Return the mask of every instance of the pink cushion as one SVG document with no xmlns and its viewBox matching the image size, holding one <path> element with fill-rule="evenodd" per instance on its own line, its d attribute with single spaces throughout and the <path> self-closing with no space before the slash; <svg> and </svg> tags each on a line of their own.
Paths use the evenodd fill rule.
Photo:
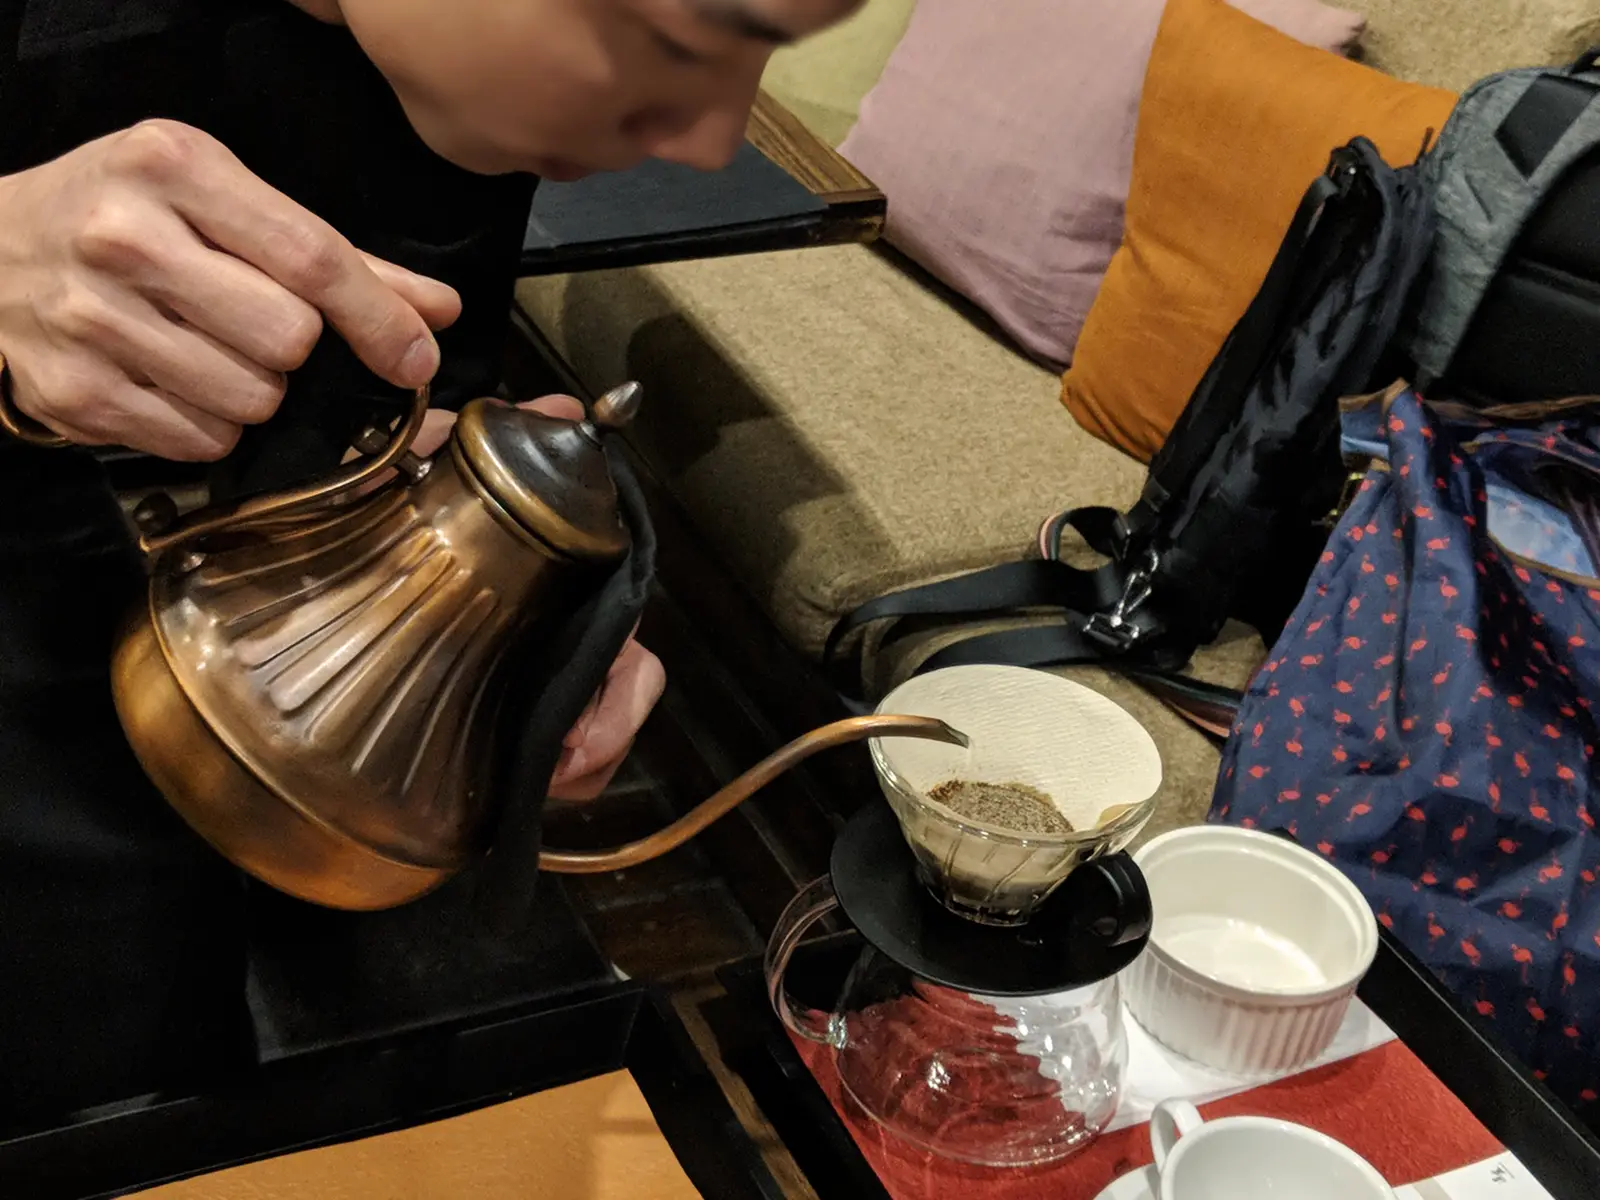
<svg viewBox="0 0 1600 1200">
<path fill-rule="evenodd" d="M 905 35 L 862 105 L 859 120 L 840 148 L 888 196 L 887 240 L 988 313 L 1031 355 L 1057 368 L 1069 362 L 1082 324 L 1122 236 L 1141 83 L 1164 6 L 1163 0 L 1009 0 L 998 6 L 966 0 L 919 0 Z M 1234 6 L 1307 43 L 1340 53 L 1354 45 L 1365 27 L 1362 17 L 1312 0 L 1231 0 Z"/>
</svg>

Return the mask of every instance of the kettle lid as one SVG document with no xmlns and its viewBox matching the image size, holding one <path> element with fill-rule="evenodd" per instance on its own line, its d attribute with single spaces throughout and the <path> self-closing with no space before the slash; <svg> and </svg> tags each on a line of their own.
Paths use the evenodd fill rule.
<svg viewBox="0 0 1600 1200">
<path fill-rule="evenodd" d="M 594 402 L 586 419 L 575 421 L 549 416 L 488 397 L 473 400 L 462 409 L 452 435 L 452 453 L 482 496 L 515 524 L 561 554 L 584 560 L 618 560 L 629 550 L 631 535 L 622 517 L 615 484 L 604 451 L 603 434 L 625 427 L 636 413 L 642 389 L 631 382 L 611 390 Z"/>
</svg>

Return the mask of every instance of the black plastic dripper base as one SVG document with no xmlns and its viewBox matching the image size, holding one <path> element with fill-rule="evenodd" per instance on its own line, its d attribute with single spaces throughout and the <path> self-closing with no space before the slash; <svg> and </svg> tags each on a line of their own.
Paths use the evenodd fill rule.
<svg viewBox="0 0 1600 1200">
<path fill-rule="evenodd" d="M 1141 872 L 1127 854 L 1108 855 L 1076 868 L 1024 925 L 1009 927 L 986 926 L 948 911 L 918 879 L 916 861 L 888 804 L 871 803 L 851 818 L 835 842 L 830 863 L 832 882 L 842 911 L 868 942 L 904 968 L 936 984 L 979 995 L 1018 996 L 1058 992 L 1102 981 L 1132 963 L 1147 943 L 1151 923 L 1150 896 Z"/>
</svg>

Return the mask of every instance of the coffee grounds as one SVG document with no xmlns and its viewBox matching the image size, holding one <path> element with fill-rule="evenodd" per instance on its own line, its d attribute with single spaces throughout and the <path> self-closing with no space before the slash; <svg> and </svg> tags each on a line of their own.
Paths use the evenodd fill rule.
<svg viewBox="0 0 1600 1200">
<path fill-rule="evenodd" d="M 1048 795 L 1030 786 L 1018 783 L 999 784 L 970 780 L 951 780 L 937 786 L 929 792 L 930 798 L 957 813 L 974 821 L 1019 834 L 1063 834 L 1073 832 L 1073 827 L 1059 811 Z"/>
</svg>

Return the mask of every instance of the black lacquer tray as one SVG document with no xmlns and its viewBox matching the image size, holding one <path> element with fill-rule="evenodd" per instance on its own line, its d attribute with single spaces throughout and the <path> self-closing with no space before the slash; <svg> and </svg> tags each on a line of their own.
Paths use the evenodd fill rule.
<svg viewBox="0 0 1600 1200">
<path fill-rule="evenodd" d="M 1386 931 L 1381 931 L 1379 954 L 1360 989 L 1361 998 L 1465 1105 L 1535 1176 L 1555 1200 L 1593 1200 L 1600 1191 L 1600 1139 L 1519 1064 L 1477 1020 L 1457 1006 L 1435 978 Z M 767 1004 L 762 961 L 752 958 L 726 965 L 717 975 L 728 995 L 708 1010 L 726 1062 L 737 1071 L 822 1200 L 889 1200 L 888 1194 Z M 797 1001 L 825 1010 L 833 1007 L 845 978 L 863 944 L 858 934 L 851 931 L 816 939 L 797 950 L 786 973 L 786 985 Z"/>
<path fill-rule="evenodd" d="M 631 1072 L 682 1167 L 706 1200 L 781 1200 L 782 1193 L 677 1019 L 656 990 L 639 983 L 608 984 L 430 1029 L 295 1056 L 268 1064 L 231 1090 L 164 1100 L 0 1142 L 0 1197 L 32 1200 L 97 1200 L 270 1157 L 424 1124 L 622 1068 Z"/>
</svg>

